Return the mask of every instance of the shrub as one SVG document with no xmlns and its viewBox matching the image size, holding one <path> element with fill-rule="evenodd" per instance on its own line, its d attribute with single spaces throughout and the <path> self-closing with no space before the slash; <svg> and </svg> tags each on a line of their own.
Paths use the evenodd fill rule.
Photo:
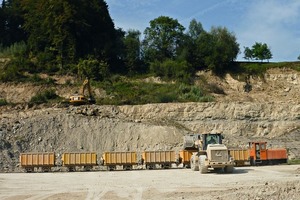
<svg viewBox="0 0 300 200">
<path fill-rule="evenodd" d="M 198 102 L 203 95 L 203 91 L 199 87 L 186 85 L 185 84 L 181 84 L 179 87 L 179 90 L 180 98 L 185 101 L 191 101 Z"/>
<path fill-rule="evenodd" d="M 186 61 L 177 61 L 169 59 L 161 63 L 157 61 L 150 64 L 150 71 L 156 75 L 168 80 L 171 79 L 176 79 L 182 82 L 189 83 L 190 83 L 193 72 L 192 66 L 191 68 Z"/>
<path fill-rule="evenodd" d="M 4 82 L 17 81 L 23 80 L 24 77 L 20 72 L 17 66 L 12 64 L 7 64 L 9 65 L 4 68 L 4 69 L 0 71 L 0 81 Z"/>
<path fill-rule="evenodd" d="M 49 77 L 44 79 L 39 76 L 38 74 L 34 74 L 34 75 L 28 78 L 27 80 L 33 83 L 38 84 L 54 85 L 55 85 L 55 80 Z"/>
<path fill-rule="evenodd" d="M 46 103 L 50 100 L 57 99 L 58 97 L 58 96 L 53 89 L 49 89 L 51 90 L 46 90 L 43 92 L 32 97 L 30 101 L 30 103 L 39 104 Z"/>
<path fill-rule="evenodd" d="M 6 100 L 4 99 L 0 99 L 0 106 L 3 106 L 8 104 Z"/>
<path fill-rule="evenodd" d="M 217 94 L 225 94 L 224 90 L 216 84 L 212 83 L 213 84 L 208 84 L 207 89 L 211 92 Z"/>
<path fill-rule="evenodd" d="M 26 52 L 27 47 L 25 43 L 25 42 L 22 41 L 22 42 L 15 43 L 8 47 L 2 47 L 0 44 L 0 57 L 7 57 L 18 56 L 22 56 L 24 52 Z"/>
<path fill-rule="evenodd" d="M 175 94 L 162 94 L 164 93 L 158 95 L 158 103 L 163 103 L 176 102 L 178 98 Z"/>
</svg>

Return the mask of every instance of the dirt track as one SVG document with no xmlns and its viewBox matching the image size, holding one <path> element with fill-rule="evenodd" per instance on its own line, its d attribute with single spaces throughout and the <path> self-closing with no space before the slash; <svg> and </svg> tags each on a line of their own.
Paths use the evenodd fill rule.
<svg viewBox="0 0 300 200">
<path fill-rule="evenodd" d="M 226 199 L 224 200 L 239 199 L 300 199 L 300 165 L 283 165 L 281 166 L 245 167 L 235 168 L 234 174 L 214 173 L 202 174 L 186 169 L 154 170 L 137 170 L 133 171 L 95 172 L 52 173 L 31 173 L 33 174 L 20 173 L 0 174 L 0 199 L 11 200 L 28 199 L 26 200 L 75 199 L 161 199 Z"/>
</svg>

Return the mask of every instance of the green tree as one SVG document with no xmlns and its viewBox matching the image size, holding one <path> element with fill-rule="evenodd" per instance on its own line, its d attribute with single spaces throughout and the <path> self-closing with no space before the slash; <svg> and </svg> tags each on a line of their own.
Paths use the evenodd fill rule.
<svg viewBox="0 0 300 200">
<path fill-rule="evenodd" d="M 108 78 L 109 72 L 107 63 L 103 62 L 105 61 L 100 61 L 91 57 L 90 57 L 86 59 L 80 59 L 77 65 L 78 71 L 78 76 L 83 79 L 83 78 L 87 77 L 93 79 L 97 81 L 102 81 Z"/>
<path fill-rule="evenodd" d="M 193 41 L 195 41 L 199 38 L 200 34 L 204 31 L 203 27 L 201 23 L 196 21 L 196 19 L 192 19 L 189 25 L 188 33 L 187 33 Z"/>
<path fill-rule="evenodd" d="M 140 37 L 141 33 L 137 30 L 129 30 L 126 34 L 124 38 L 125 53 L 124 60 L 126 66 L 129 72 L 129 73 L 133 73 L 139 71 L 141 66 L 141 46 Z"/>
<path fill-rule="evenodd" d="M 183 32 L 185 28 L 176 20 L 169 17 L 163 16 L 162 16 L 150 21 L 150 27 L 147 27 L 144 32 L 143 49 L 145 58 L 148 62 L 157 60 L 159 61 L 163 61 L 167 59 L 172 59 L 178 56 L 178 49 L 184 36 Z"/>
<path fill-rule="evenodd" d="M 24 22 L 23 13 L 21 9 L 20 4 L 21 0 L 3 0 L 1 5 L 0 8 L 0 44 L 1 44 L 5 47 L 7 47 L 15 43 L 16 43 L 27 40 L 27 36 L 25 32 L 22 27 L 23 27 Z"/>
<path fill-rule="evenodd" d="M 264 61 L 262 60 L 268 60 L 272 58 L 272 54 L 270 49 L 266 43 L 260 43 L 256 42 L 252 47 L 251 49 L 248 47 L 243 47 L 245 48 L 244 53 L 244 58 L 249 60 L 249 59 L 253 60 L 252 59 Z"/>
<path fill-rule="evenodd" d="M 205 32 L 201 23 L 196 21 L 194 18 L 190 23 L 189 26 L 188 32 L 187 32 L 184 46 L 185 50 L 185 51 L 182 52 L 185 53 L 185 60 L 195 69 L 201 69 L 203 66 L 203 58 L 202 54 L 199 50 L 198 46 L 201 41 L 199 41 L 201 34 L 203 34 Z"/>
<path fill-rule="evenodd" d="M 206 32 L 201 35 L 198 41 L 198 49 L 203 55 L 204 62 L 207 67 L 216 73 L 222 73 L 225 68 L 228 67 L 231 62 L 235 60 L 239 52 L 239 44 L 237 43 L 235 35 L 227 30 L 227 28 L 223 27 L 212 27 L 210 32 Z"/>
<path fill-rule="evenodd" d="M 253 58 L 253 54 L 252 50 L 248 47 L 244 47 L 244 58 L 248 60 L 252 60 Z"/>
<path fill-rule="evenodd" d="M 6 1 L 2 1 L 2 4 L 0 8 L 0 45 L 3 46 L 3 44 L 6 40 L 5 39 L 5 27 L 6 17 L 4 12 L 5 2 Z"/>
<path fill-rule="evenodd" d="M 74 63 L 80 58 L 84 58 L 89 55 L 93 55 L 97 60 L 106 60 L 110 62 L 117 57 L 115 49 L 116 49 L 116 43 L 115 43 L 117 35 L 113 22 L 109 15 L 107 5 L 104 0 L 93 0 L 89 1 L 81 0 L 68 1 L 60 0 L 53 1 L 43 0 L 22 0 L 22 7 L 25 12 L 25 21 L 24 28 L 29 34 L 28 44 L 31 49 L 33 56 L 37 57 L 41 64 L 59 65 L 61 70 L 68 70 L 68 65 Z"/>
<path fill-rule="evenodd" d="M 270 49 L 269 48 L 266 43 L 262 44 L 263 43 L 258 43 L 256 42 L 252 47 L 253 56 L 256 60 L 260 60 L 262 61 L 264 60 L 268 60 L 272 58 L 272 54 Z"/>
</svg>

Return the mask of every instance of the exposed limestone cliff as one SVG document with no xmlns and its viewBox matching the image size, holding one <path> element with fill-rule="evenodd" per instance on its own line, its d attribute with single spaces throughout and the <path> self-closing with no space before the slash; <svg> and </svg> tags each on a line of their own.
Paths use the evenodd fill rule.
<svg viewBox="0 0 300 200">
<path fill-rule="evenodd" d="M 197 133 L 215 131 L 223 132 L 225 136 L 224 142 L 231 147 L 245 147 L 249 141 L 254 140 L 266 141 L 274 147 L 284 147 L 289 149 L 289 158 L 300 158 L 300 108 L 298 96 L 300 80 L 298 72 L 287 70 L 271 70 L 263 78 L 251 77 L 252 90 L 248 93 L 243 91 L 244 82 L 227 75 L 224 79 L 213 77 L 209 74 L 201 74 L 213 83 L 221 86 L 226 95 L 216 95 L 216 102 L 208 103 L 183 103 L 153 104 L 129 106 L 98 106 L 60 107 L 54 104 L 52 108 L 38 107 L 30 108 L 24 104 L 13 106 L 0 107 L 0 171 L 7 170 L 17 170 L 18 162 L 18 156 L 20 152 L 48 151 L 55 151 L 58 156 L 67 151 L 94 151 L 100 154 L 105 151 L 113 151 L 174 150 L 179 151 L 182 147 L 182 136 L 190 132 Z M 17 103 L 27 102 L 30 97 L 40 90 L 40 86 L 0 84 L 0 96 Z M 67 88 L 57 89 L 58 93 L 64 93 Z"/>
</svg>

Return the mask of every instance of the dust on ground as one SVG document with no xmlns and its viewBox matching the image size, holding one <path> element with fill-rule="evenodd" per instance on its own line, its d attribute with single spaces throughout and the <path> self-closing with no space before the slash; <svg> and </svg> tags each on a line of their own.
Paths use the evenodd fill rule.
<svg viewBox="0 0 300 200">
<path fill-rule="evenodd" d="M 24 173 L 0 174 L 0 199 L 6 200 L 27 199 L 42 199 L 46 200 L 55 199 L 73 199 L 77 200 L 86 199 L 108 199 L 112 200 L 123 199 L 215 199 L 225 200 L 240 199 L 252 199 L 263 200 L 267 199 L 286 200 L 284 199 L 296 200 L 300 198 L 300 182 L 299 165 L 280 165 L 278 166 L 240 167 L 235 168 L 233 174 L 228 174 L 211 172 L 207 174 L 201 174 L 190 169 L 147 170 L 119 171 L 114 171 L 110 172 L 106 171 L 64 173 Z"/>
</svg>

